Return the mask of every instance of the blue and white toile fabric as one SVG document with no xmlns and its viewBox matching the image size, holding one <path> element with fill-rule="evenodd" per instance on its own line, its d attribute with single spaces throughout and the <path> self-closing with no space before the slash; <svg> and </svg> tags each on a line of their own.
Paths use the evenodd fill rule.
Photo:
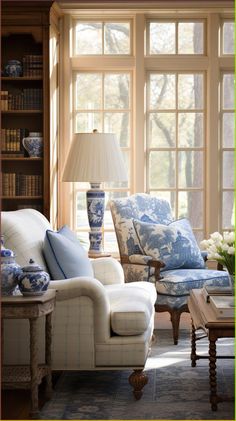
<svg viewBox="0 0 236 421">
<path fill-rule="evenodd" d="M 149 259 L 150 255 L 150 250 L 143 251 L 133 224 L 133 219 L 137 220 L 140 225 L 144 223 L 153 224 L 161 224 L 165 226 L 171 226 L 175 225 L 173 219 L 169 202 L 161 198 L 139 193 L 131 196 L 110 201 L 110 206 L 119 247 L 120 255 L 128 257 L 133 262 L 145 263 L 146 258 Z M 182 230 L 187 232 L 192 241 L 192 245 L 197 247 L 193 251 L 193 265 L 188 268 L 168 269 L 168 265 L 161 273 L 162 279 L 156 282 L 157 298 L 156 305 L 167 305 L 171 308 L 179 308 L 186 304 L 191 289 L 196 288 L 202 288 L 204 284 L 223 286 L 229 286 L 229 280 L 227 272 L 205 269 L 202 254 L 199 250 L 195 239 L 187 226 L 186 220 L 177 223 L 182 225 Z M 154 269 L 148 266 L 125 263 L 123 267 L 126 282 L 143 281 L 148 281 L 155 284 Z M 172 256 L 169 260 L 171 265 Z M 182 258 L 183 253 L 181 249 Z"/>
<path fill-rule="evenodd" d="M 154 259 L 163 261 L 165 264 L 164 270 L 183 268 L 201 269 L 205 267 L 204 261 L 188 220 L 186 219 L 181 219 L 173 222 L 168 225 L 144 222 L 134 219 L 133 220 L 135 230 L 139 240 L 141 251 L 145 254 L 154 258 Z"/>
</svg>

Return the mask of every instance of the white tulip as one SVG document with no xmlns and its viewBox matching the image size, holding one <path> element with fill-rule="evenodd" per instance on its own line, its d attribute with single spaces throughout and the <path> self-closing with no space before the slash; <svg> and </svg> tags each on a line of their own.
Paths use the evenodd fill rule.
<svg viewBox="0 0 236 421">
<path fill-rule="evenodd" d="M 229 247 L 228 252 L 229 255 L 234 255 L 235 253 L 235 248 L 233 247 Z"/>
<path fill-rule="evenodd" d="M 211 234 L 210 237 L 212 240 L 217 241 L 222 241 L 223 239 L 222 235 L 218 232 L 215 232 Z"/>
</svg>

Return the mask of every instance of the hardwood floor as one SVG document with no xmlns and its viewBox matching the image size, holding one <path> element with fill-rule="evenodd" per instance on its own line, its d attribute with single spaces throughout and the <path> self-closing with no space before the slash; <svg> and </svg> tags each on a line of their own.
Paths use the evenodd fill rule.
<svg viewBox="0 0 236 421">
<path fill-rule="evenodd" d="M 19 389 L 15 390 L 3 390 L 1 396 L 1 420 L 26 420 L 31 419 L 29 415 L 30 411 L 30 390 L 24 390 Z M 45 386 L 43 381 L 39 386 L 39 409 L 42 408 L 46 401 L 44 392 Z M 60 377 L 61 372 L 55 372 L 52 376 L 53 388 Z"/>
</svg>

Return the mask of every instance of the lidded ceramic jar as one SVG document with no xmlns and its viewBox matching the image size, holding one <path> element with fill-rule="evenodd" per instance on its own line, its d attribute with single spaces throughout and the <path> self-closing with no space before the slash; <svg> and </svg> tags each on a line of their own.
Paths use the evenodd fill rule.
<svg viewBox="0 0 236 421">
<path fill-rule="evenodd" d="M 14 295 L 13 294 L 15 289 L 18 283 L 18 277 L 22 272 L 20 265 L 15 261 L 15 255 L 13 251 L 4 247 L 3 242 L 3 236 L 1 236 L 1 292 L 2 296 Z"/>
<path fill-rule="evenodd" d="M 35 263 L 33 259 L 30 259 L 29 264 L 23 267 L 22 268 L 22 273 L 18 277 L 19 288 L 21 293 L 25 296 L 43 295 L 46 291 L 49 285 L 50 277 L 48 273 L 44 271 L 42 267 Z"/>
<path fill-rule="evenodd" d="M 42 157 L 43 155 L 43 140 L 42 133 L 40 132 L 30 132 L 28 137 L 26 137 L 22 139 L 22 143 L 24 147 L 28 153 L 30 157 Z"/>
<path fill-rule="evenodd" d="M 18 77 L 22 76 L 22 65 L 21 61 L 17 60 L 9 60 L 6 65 L 4 69 L 4 72 L 5 76 L 12 77 Z"/>
</svg>

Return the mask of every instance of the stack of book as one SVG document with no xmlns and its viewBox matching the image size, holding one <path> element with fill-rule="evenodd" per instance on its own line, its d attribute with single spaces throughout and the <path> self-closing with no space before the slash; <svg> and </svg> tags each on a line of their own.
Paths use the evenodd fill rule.
<svg viewBox="0 0 236 421">
<path fill-rule="evenodd" d="M 230 318 L 234 318 L 235 304 L 234 297 L 232 294 L 232 287 L 222 287 L 206 286 L 202 289 L 202 293 L 206 301 L 211 307 L 214 312 L 216 319 Z"/>
<path fill-rule="evenodd" d="M 6 130 L 5 128 L 0 130 L 1 136 L 1 150 L 4 155 L 5 156 L 10 155 L 11 157 L 15 155 L 18 156 L 24 156 L 24 149 L 22 143 L 22 139 L 27 136 L 28 136 L 29 131 L 28 130 L 23 128 L 11 129 L 7 128 Z"/>
<path fill-rule="evenodd" d="M 1 110 L 3 111 L 7 111 L 8 109 L 8 91 L 2 91 L 1 89 L 0 93 L 1 91 L 0 99 L 1 97 Z"/>
<path fill-rule="evenodd" d="M 27 109 L 31 110 L 38 110 L 42 109 L 43 101 L 43 94 L 42 89 L 38 88 L 27 88 L 23 89 L 23 107 L 26 111 Z"/>
<path fill-rule="evenodd" d="M 2 190 L 3 196 L 10 196 L 8 197 L 17 196 L 28 196 L 32 197 L 37 196 L 42 196 L 42 175 L 28 175 L 20 173 L 2 173 Z"/>
<path fill-rule="evenodd" d="M 42 77 L 43 73 L 43 56 L 41 55 L 25 55 L 23 58 L 22 63 L 23 61 L 23 76 L 36 77 Z"/>
</svg>

